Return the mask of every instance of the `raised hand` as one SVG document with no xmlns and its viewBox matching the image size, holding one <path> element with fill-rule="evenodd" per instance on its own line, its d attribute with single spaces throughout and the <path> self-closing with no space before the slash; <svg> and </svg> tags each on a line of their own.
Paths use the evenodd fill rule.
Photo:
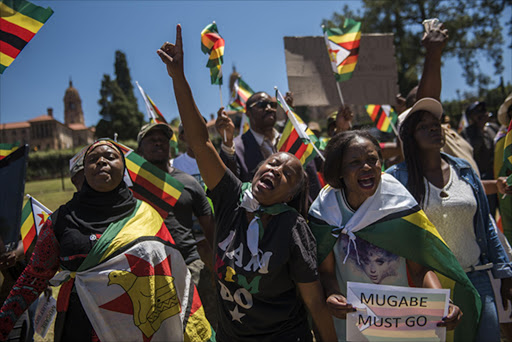
<svg viewBox="0 0 512 342">
<path fill-rule="evenodd" d="M 436 51 L 441 52 L 445 47 L 449 37 L 448 32 L 440 22 L 438 25 L 432 28 L 429 32 L 425 32 L 422 39 L 422 45 L 429 51 Z"/>
<path fill-rule="evenodd" d="M 224 110 L 224 107 L 221 107 L 218 111 L 218 115 L 215 124 L 216 129 L 219 134 L 223 139 L 223 143 L 230 148 L 233 144 L 234 131 L 235 127 L 233 121 L 229 118 Z"/>
<path fill-rule="evenodd" d="M 179 23 L 176 28 L 176 39 L 175 44 L 167 42 L 164 43 L 161 48 L 157 50 L 157 53 L 160 57 L 162 61 L 166 64 L 168 73 L 170 77 L 175 78 L 180 77 L 184 77 L 183 60 L 183 49 L 181 29 L 181 25 Z"/>
</svg>

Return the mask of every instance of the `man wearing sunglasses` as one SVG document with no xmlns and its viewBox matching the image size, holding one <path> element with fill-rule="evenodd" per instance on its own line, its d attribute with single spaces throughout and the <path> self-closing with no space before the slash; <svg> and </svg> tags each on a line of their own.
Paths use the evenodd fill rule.
<svg viewBox="0 0 512 342">
<path fill-rule="evenodd" d="M 265 92 L 256 92 L 246 101 L 246 113 L 249 119 L 250 128 L 246 133 L 234 138 L 234 125 L 232 121 L 225 113 L 221 107 L 218 112 L 218 117 L 216 121 L 216 128 L 223 140 L 220 153 L 221 158 L 228 168 L 243 182 L 250 182 L 259 164 L 273 153 L 277 152 L 276 146 L 279 140 L 280 135 L 274 127 L 276 122 L 277 103 L 275 99 Z M 314 199 L 320 190 L 321 187 L 317 177 L 317 171 L 314 163 L 308 163 L 305 170 L 308 175 L 310 184 L 310 196 Z M 291 94 L 287 92 L 286 101 L 292 102 Z"/>
</svg>

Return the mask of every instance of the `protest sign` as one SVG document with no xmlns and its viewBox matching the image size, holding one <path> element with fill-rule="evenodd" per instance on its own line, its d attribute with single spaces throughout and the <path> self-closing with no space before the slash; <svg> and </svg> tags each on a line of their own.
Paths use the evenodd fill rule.
<svg viewBox="0 0 512 342">
<path fill-rule="evenodd" d="M 37 306 L 34 322 L 35 326 L 35 332 L 44 338 L 46 335 L 57 313 L 56 300 L 51 296 L 42 295 L 39 299 L 39 302 Z"/>
<path fill-rule="evenodd" d="M 449 289 L 437 289 L 415 288 L 347 282 L 347 301 L 358 310 L 347 315 L 347 341 L 445 341 L 446 329 L 436 326 L 448 312 L 449 298 Z"/>
</svg>

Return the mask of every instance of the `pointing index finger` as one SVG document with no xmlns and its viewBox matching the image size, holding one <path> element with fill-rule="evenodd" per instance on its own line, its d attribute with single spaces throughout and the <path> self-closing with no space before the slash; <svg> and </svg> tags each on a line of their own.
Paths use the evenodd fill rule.
<svg viewBox="0 0 512 342">
<path fill-rule="evenodd" d="M 182 41 L 181 26 L 179 23 L 176 28 L 176 40 L 175 44 L 181 51 L 182 47 Z"/>
</svg>

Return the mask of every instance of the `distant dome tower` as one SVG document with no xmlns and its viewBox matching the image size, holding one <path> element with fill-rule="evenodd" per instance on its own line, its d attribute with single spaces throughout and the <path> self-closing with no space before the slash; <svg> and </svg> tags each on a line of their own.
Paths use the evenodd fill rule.
<svg viewBox="0 0 512 342">
<path fill-rule="evenodd" d="M 82 109 L 81 100 L 77 89 L 73 87 L 71 79 L 70 78 L 69 85 L 65 93 L 64 100 L 64 115 L 65 125 L 73 124 L 78 123 L 84 124 L 84 117 Z"/>
</svg>

